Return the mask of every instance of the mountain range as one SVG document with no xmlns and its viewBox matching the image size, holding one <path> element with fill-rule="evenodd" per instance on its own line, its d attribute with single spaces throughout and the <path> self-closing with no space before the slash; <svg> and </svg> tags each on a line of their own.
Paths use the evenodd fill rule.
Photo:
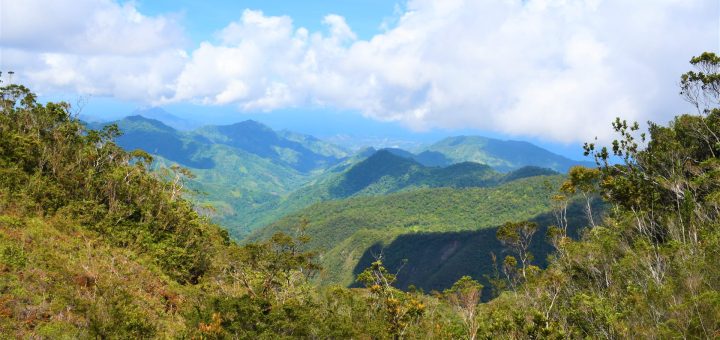
<svg viewBox="0 0 720 340">
<path fill-rule="evenodd" d="M 179 126 L 178 118 L 160 109 L 135 111 L 140 115 L 133 115 L 114 122 L 124 134 L 117 139 L 118 144 L 128 150 L 141 149 L 153 154 L 157 167 L 178 164 L 191 170 L 196 177 L 189 181 L 189 187 L 195 191 L 194 199 L 198 204 L 213 207 L 209 212 L 214 220 L 228 229 L 234 238 L 241 239 L 254 230 L 318 202 L 361 196 L 374 196 L 420 188 L 451 187 L 455 188 L 486 187 L 501 184 L 509 179 L 565 172 L 570 166 L 584 163 L 568 159 L 526 142 L 506 141 L 474 136 L 450 137 L 428 146 L 416 153 L 396 148 L 382 149 L 366 148 L 353 153 L 343 148 L 309 135 L 288 131 L 276 131 L 257 121 L 248 120 L 229 125 L 209 125 L 189 130 L 181 130 L 169 125 Z M 169 120 L 168 124 L 146 116 Z M 96 128 L 108 123 L 92 123 Z"/>
<path fill-rule="evenodd" d="M 254 231 L 245 241 L 250 242 L 266 239 L 278 232 L 293 234 L 303 219 L 309 221 L 305 232 L 310 240 L 307 248 L 320 250 L 323 270 L 322 283 L 350 285 L 355 275 L 369 264 L 373 258 L 381 256 L 384 249 L 413 235 L 424 239 L 435 235 L 492 230 L 506 221 L 525 220 L 542 217 L 543 227 L 552 224 L 550 198 L 565 176 L 555 174 L 521 178 L 482 188 L 475 187 L 459 188 L 444 187 L 409 190 L 386 195 L 368 196 L 356 196 L 346 199 L 324 201 L 290 214 L 267 226 Z M 411 272 L 403 272 L 400 277 L 405 283 L 428 289 L 446 288 L 439 282 L 434 283 L 416 276 Z M 490 261 L 489 251 L 502 252 L 502 247 L 498 246 L 493 232 L 483 231 L 483 235 L 494 242 L 492 247 L 477 247 L 472 257 L 484 256 L 483 261 Z M 435 254 L 437 258 L 448 258 L 456 256 L 454 247 L 443 250 L 444 246 L 437 245 L 433 247 L 423 247 L 424 251 Z M 401 258 L 417 260 L 407 252 L 413 245 L 405 245 L 408 249 L 389 252 L 398 261 L 392 264 L 394 270 L 399 268 Z M 456 268 L 449 277 L 443 276 L 442 283 L 450 283 L 467 273 L 468 267 L 463 270 Z M 444 262 L 436 265 L 440 271 L 447 265 L 452 266 L 452 262 Z M 408 263 L 417 268 L 425 268 L 422 263 Z M 575 227 L 582 225 L 583 220 L 576 220 Z M 536 254 L 542 258 L 548 249 Z"/>
</svg>

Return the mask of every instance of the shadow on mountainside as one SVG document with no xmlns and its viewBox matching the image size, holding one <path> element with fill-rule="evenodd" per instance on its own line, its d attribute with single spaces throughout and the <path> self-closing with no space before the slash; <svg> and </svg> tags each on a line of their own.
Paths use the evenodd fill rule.
<svg viewBox="0 0 720 340">
<path fill-rule="evenodd" d="M 405 290 L 412 285 L 425 291 L 449 289 L 461 276 L 468 275 L 484 284 L 483 301 L 491 297 L 491 288 L 486 276 L 493 276 L 495 271 L 491 253 L 496 254 L 499 270 L 506 255 L 515 255 L 496 239 L 497 227 L 473 231 L 416 233 L 400 235 L 388 245 L 377 243 L 365 250 L 353 272 L 355 277 L 366 268 L 381 255 L 384 264 L 389 271 L 397 274 L 396 287 Z M 531 251 L 535 257 L 533 264 L 543 268 L 547 266 L 547 257 L 554 249 L 547 239 L 546 234 L 548 226 L 556 224 L 553 213 L 545 213 L 530 219 L 540 225 L 532 240 Z M 568 208 L 569 236 L 576 238 L 587 223 L 583 210 L 583 205 L 579 202 L 575 202 Z M 602 207 L 599 202 L 594 208 L 595 213 L 601 212 Z M 359 286 L 356 282 L 351 286 Z"/>
</svg>

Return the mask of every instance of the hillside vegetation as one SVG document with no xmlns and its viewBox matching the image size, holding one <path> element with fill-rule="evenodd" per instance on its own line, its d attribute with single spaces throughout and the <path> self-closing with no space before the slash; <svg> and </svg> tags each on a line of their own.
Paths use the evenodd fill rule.
<svg viewBox="0 0 720 340">
<path fill-rule="evenodd" d="M 292 233 L 303 219 L 310 221 L 304 232 L 310 237 L 308 248 L 322 250 L 321 263 L 325 269 L 320 278 L 323 283 L 340 283 L 346 285 L 353 283 L 353 271 L 366 250 L 378 243 L 388 245 L 397 237 L 403 234 L 468 231 L 496 227 L 508 220 L 526 220 L 551 210 L 550 198 L 563 179 L 561 175 L 549 176 L 538 176 L 513 181 L 496 187 L 455 189 L 451 188 L 421 189 L 388 195 L 360 197 L 323 202 L 288 216 L 266 227 L 259 229 L 248 237 L 248 241 L 266 239 L 276 232 Z M 412 282 L 418 287 L 447 288 L 430 285 L 426 286 L 421 282 Z M 493 248 L 484 250 L 485 254 L 499 249 Z"/>
<path fill-rule="evenodd" d="M 469 188 L 492 187 L 517 179 L 536 176 L 555 175 L 555 171 L 536 167 L 524 167 L 506 174 L 498 172 L 488 166 L 471 162 L 464 162 L 442 167 L 428 167 L 417 162 L 405 153 L 398 153 L 399 149 L 383 149 L 378 151 L 367 150 L 368 155 L 361 154 L 330 169 L 313 181 L 273 204 L 267 206 L 266 210 L 260 210 L 253 213 L 260 216 L 257 220 L 269 224 L 291 213 L 297 212 L 315 203 L 352 197 L 377 196 L 423 188 Z"/>
<path fill-rule="evenodd" d="M 239 246 L 231 241 L 225 231 L 197 215 L 192 204 L 183 198 L 183 184 L 190 173 L 180 167 L 150 171 L 151 158 L 145 151 L 126 152 L 113 142 L 119 131 L 113 126 L 91 131 L 72 116 L 66 103 L 39 104 L 31 91 L 20 85 L 0 86 L 0 334 L 7 338 L 125 338 L 267 339 L 290 338 L 365 339 L 539 339 L 588 338 L 711 339 L 720 336 L 720 222 L 720 57 L 708 52 L 690 60 L 696 69 L 681 76 L 681 93 L 699 112 L 677 116 L 667 125 L 650 123 L 648 133 L 641 133 L 639 125 L 618 119 L 612 124 L 619 137 L 608 148 L 588 142 L 584 149 L 597 160 L 597 168 L 573 167 L 546 204 L 533 197 L 549 192 L 530 184 L 538 178 L 526 178 L 502 184 L 508 188 L 524 182 L 510 195 L 496 197 L 526 210 L 531 220 L 500 221 L 500 217 L 459 211 L 459 220 L 498 225 L 494 235 L 503 248 L 486 277 L 487 289 L 474 277 L 462 276 L 446 290 L 426 294 L 408 285 L 407 292 L 396 288 L 404 280 L 380 258 L 372 258 L 367 268 L 354 268 L 356 288 L 314 286 L 312 282 L 326 256 L 307 251 L 314 222 L 295 224 L 293 236 L 278 232 L 265 241 Z M 421 261 L 423 248 L 450 236 L 480 241 L 490 236 L 482 230 L 449 233 L 424 233 L 397 236 L 385 249 L 413 248 Z M 390 231 L 379 216 L 374 225 L 362 222 L 381 212 L 375 209 L 341 224 L 365 226 L 359 239 L 371 239 Z M 488 194 L 501 187 L 477 189 L 427 189 L 397 193 L 389 197 L 445 191 L 452 198 L 459 191 L 481 191 Z M 588 224 L 574 240 L 569 218 L 573 209 L 582 209 Z M 407 208 L 436 224 L 425 207 L 404 206 L 397 200 L 383 202 L 399 214 Z M 533 256 L 539 240 L 556 249 L 546 262 Z M 606 216 L 593 215 L 593 199 L 599 194 L 609 206 Z M 339 213 L 347 202 L 365 202 L 369 208 L 378 197 L 360 197 L 334 203 Z M 535 210 L 551 209 L 556 226 L 540 227 L 545 215 L 536 216 Z M 395 225 L 406 234 L 412 225 Z M 485 207 L 501 211 L 504 203 Z M 329 214 L 325 203 L 314 207 Z M 332 221 L 318 212 L 318 221 Z M 446 209 L 461 202 L 449 201 Z M 420 226 L 425 222 L 404 219 Z"/>
<path fill-rule="evenodd" d="M 214 221 L 226 227 L 233 238 L 240 239 L 260 224 L 258 211 L 269 211 L 279 200 L 312 179 L 318 172 L 343 160 L 347 155 L 343 150 L 309 136 L 285 132 L 279 133 L 257 122 L 247 121 L 225 126 L 208 126 L 190 131 L 179 131 L 159 121 L 136 115 L 114 122 L 123 133 L 116 138 L 117 144 L 127 151 L 141 149 L 153 155 L 156 169 L 176 165 L 190 169 L 194 176 L 188 180 L 188 186 L 197 192 L 191 198 L 197 203 L 213 208 L 206 211 Z M 91 127 L 100 129 L 108 124 L 91 124 Z"/>
</svg>

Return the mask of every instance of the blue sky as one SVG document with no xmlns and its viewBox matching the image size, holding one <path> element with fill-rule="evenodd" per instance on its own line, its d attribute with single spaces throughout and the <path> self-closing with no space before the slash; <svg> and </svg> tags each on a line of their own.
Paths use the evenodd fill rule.
<svg viewBox="0 0 720 340">
<path fill-rule="evenodd" d="M 82 114 L 109 119 L 120 117 L 139 107 L 159 106 L 178 116 L 207 123 L 225 123 L 254 118 L 278 129 L 288 129 L 320 136 L 340 134 L 389 137 L 429 141 L 450 135 L 475 134 L 534 142 L 560 153 L 579 159 L 581 143 L 596 136 L 607 143 L 612 137 L 608 124 L 618 115 L 628 120 L 666 122 L 675 115 L 692 110 L 677 94 L 677 78 L 689 68 L 687 60 L 702 52 L 720 50 L 720 3 L 706 0 L 576 0 L 423 0 L 389 1 L 367 0 L 320 1 L 58 0 L 4 1 L 0 42 L 0 70 L 16 70 L 16 79 L 49 100 L 63 99 L 73 103 L 86 99 Z"/>
<path fill-rule="evenodd" d="M 216 32 L 222 29 L 230 22 L 238 19 L 245 9 L 253 9 L 262 10 L 266 15 L 277 16 L 287 15 L 291 17 L 296 25 L 305 27 L 312 31 L 318 31 L 323 29 L 321 22 L 324 17 L 329 14 L 337 14 L 346 18 L 348 24 L 360 38 L 367 39 L 382 31 L 381 25 L 386 22 L 391 23 L 396 20 L 398 15 L 397 10 L 404 8 L 404 1 L 382 0 L 306 0 L 302 1 L 270 0 L 234 1 L 230 0 L 218 1 L 164 0 L 146 0 L 136 2 L 139 10 L 150 15 L 157 15 L 171 13 L 176 13 L 181 16 L 181 20 L 187 31 L 191 41 L 196 45 L 212 36 Z"/>
</svg>

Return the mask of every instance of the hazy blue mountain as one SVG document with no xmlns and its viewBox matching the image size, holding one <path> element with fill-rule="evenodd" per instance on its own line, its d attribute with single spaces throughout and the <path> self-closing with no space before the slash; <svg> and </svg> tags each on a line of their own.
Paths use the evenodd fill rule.
<svg viewBox="0 0 720 340">
<path fill-rule="evenodd" d="M 486 164 L 500 171 L 508 171 L 520 168 L 524 166 L 534 166 L 551 169 L 561 172 L 566 172 L 571 167 L 575 165 L 594 166 L 595 163 L 572 160 L 544 149 L 528 142 L 520 141 L 506 141 L 477 136 L 458 136 L 446 138 L 428 147 L 421 153 L 417 155 L 414 159 L 426 165 L 433 166 L 441 166 L 460 162 L 469 161 Z"/>
<path fill-rule="evenodd" d="M 153 154 L 157 155 L 186 167 L 198 169 L 212 169 L 215 165 L 215 161 L 204 153 L 210 147 L 207 143 L 180 132 L 158 120 L 146 118 L 137 114 L 115 122 L 123 133 L 116 141 L 122 147 L 128 150 L 141 149 Z"/>
<path fill-rule="evenodd" d="M 176 116 L 170 113 L 159 107 L 147 107 L 145 108 L 139 108 L 133 111 L 132 115 L 138 115 L 143 117 L 160 121 L 166 125 L 178 130 L 183 130 L 185 131 L 195 129 L 202 125 L 197 122 L 188 119 L 184 119 Z"/>
<path fill-rule="evenodd" d="M 423 141 L 413 140 L 409 138 L 397 137 L 360 135 L 342 134 L 337 134 L 335 135 L 322 137 L 323 139 L 331 143 L 356 152 L 369 147 L 378 148 L 396 148 L 415 151 L 429 144 Z"/>
<path fill-rule="evenodd" d="M 206 126 L 194 131 L 195 134 L 205 137 L 212 143 L 226 145 L 243 150 L 288 166 L 302 172 L 308 172 L 313 170 L 322 169 L 335 164 L 342 158 L 346 156 L 340 149 L 318 140 L 297 134 L 279 133 L 256 121 L 248 120 L 236 124 L 221 126 Z M 287 138 L 288 134 L 293 138 Z"/>
</svg>

